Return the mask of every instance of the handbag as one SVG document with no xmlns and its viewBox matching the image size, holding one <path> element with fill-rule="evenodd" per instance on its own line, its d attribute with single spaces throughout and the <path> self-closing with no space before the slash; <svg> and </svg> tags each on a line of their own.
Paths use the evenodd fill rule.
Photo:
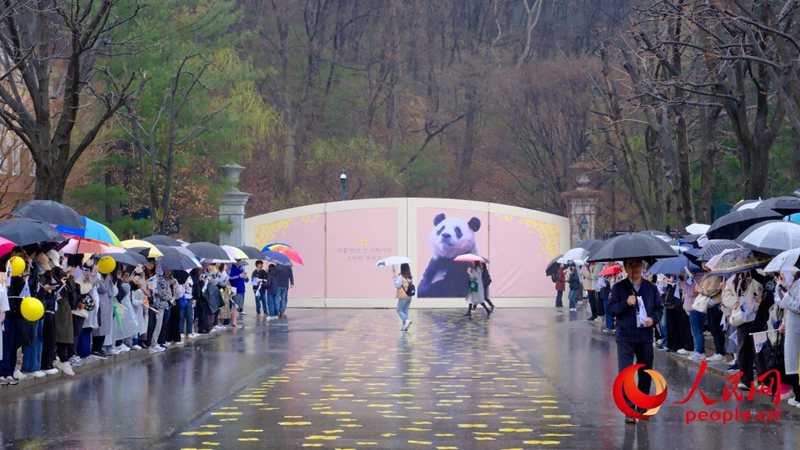
<svg viewBox="0 0 800 450">
<path fill-rule="evenodd" d="M 477 280 L 473 279 L 470 279 L 469 284 L 469 291 L 472 292 L 477 292 L 478 290 L 478 284 Z"/>
<path fill-rule="evenodd" d="M 711 298 L 703 294 L 698 294 L 695 298 L 692 304 L 692 309 L 701 313 L 706 313 L 709 305 Z"/>
</svg>

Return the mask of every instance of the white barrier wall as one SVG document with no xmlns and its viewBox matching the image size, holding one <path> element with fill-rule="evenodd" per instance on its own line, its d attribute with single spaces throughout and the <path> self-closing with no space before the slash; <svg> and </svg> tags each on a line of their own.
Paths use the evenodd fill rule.
<svg viewBox="0 0 800 450">
<path fill-rule="evenodd" d="M 280 242 L 289 244 L 302 255 L 305 265 L 294 265 L 295 286 L 290 292 L 290 305 L 296 307 L 391 307 L 395 305 L 391 268 L 376 268 L 375 262 L 390 255 L 409 256 L 419 296 L 411 305 L 415 307 L 464 307 L 466 263 L 453 263 L 450 257 L 471 249 L 488 258 L 492 280 L 489 296 L 500 306 L 552 306 L 555 293 L 553 283 L 544 274 L 545 266 L 551 259 L 567 250 L 569 245 L 569 223 L 567 218 L 528 209 L 490 203 L 436 198 L 391 198 L 356 200 L 312 205 L 279 211 L 245 219 L 244 232 L 245 243 L 260 248 L 269 243 Z"/>
</svg>

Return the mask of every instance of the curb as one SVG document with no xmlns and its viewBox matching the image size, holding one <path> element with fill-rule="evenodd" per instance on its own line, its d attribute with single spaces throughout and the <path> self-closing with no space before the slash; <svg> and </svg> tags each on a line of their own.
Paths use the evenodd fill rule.
<svg viewBox="0 0 800 450">
<path fill-rule="evenodd" d="M 58 374 L 50 375 L 40 378 L 30 377 L 20 381 L 17 385 L 6 385 L 0 387 L 0 391 L 3 399 L 24 394 L 37 388 L 64 381 L 72 380 L 77 378 L 82 374 L 93 371 L 97 369 L 124 363 L 131 361 L 142 360 L 150 357 L 154 357 L 175 350 L 179 350 L 193 347 L 197 343 L 211 339 L 228 331 L 232 331 L 234 328 L 226 328 L 223 332 L 219 332 L 204 334 L 199 334 L 198 336 L 182 346 L 176 346 L 166 347 L 165 352 L 151 353 L 147 349 L 137 350 L 133 350 L 115 355 L 110 355 L 105 359 L 98 359 L 89 361 L 85 361 L 83 365 L 72 368 L 76 376 L 69 376 L 59 370 Z"/>
</svg>

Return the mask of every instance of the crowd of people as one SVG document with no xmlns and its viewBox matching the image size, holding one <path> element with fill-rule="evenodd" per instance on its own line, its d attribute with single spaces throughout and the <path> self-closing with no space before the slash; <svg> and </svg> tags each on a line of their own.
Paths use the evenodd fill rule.
<svg viewBox="0 0 800 450">
<path fill-rule="evenodd" d="M 578 300 L 586 292 L 591 314 L 588 319 L 604 321 L 602 331 L 616 335 L 620 370 L 633 363 L 635 352 L 637 362 L 652 368 L 653 348 L 666 352 L 674 352 L 698 363 L 703 361 L 726 363 L 727 371 L 742 373 L 736 387 L 743 391 L 766 388 L 758 378 L 775 368 L 784 375 L 781 383 L 790 385 L 793 396 L 789 396 L 788 404 L 800 408 L 800 380 L 798 376 L 800 348 L 800 282 L 797 267 L 770 274 L 755 268 L 724 276 L 711 273 L 711 269 L 704 262 L 699 272 L 684 271 L 676 274 L 647 274 L 647 264 L 638 259 L 624 260 L 624 269 L 617 275 L 598 275 L 616 263 L 589 263 L 580 267 L 573 261 L 559 265 L 553 276 L 557 292 L 555 306 L 563 309 L 562 298 L 566 286 L 570 288 L 570 311 L 574 311 Z M 637 298 L 644 299 L 647 323 L 636 322 Z M 650 376 L 640 374 L 640 391 L 649 392 Z M 710 335 L 712 343 L 707 352 L 706 335 Z"/>
<path fill-rule="evenodd" d="M 263 261 L 256 261 L 256 269 L 248 277 L 242 260 L 229 264 L 203 261 L 202 266 L 189 271 L 164 269 L 158 259 L 149 258 L 144 265 L 107 264 L 100 255 L 63 255 L 54 250 L 43 251 L 34 245 L 32 251 L 18 246 L 0 260 L 0 265 L 10 269 L 0 275 L 0 321 L 3 329 L 0 338 L 0 385 L 14 385 L 29 377 L 39 378 L 59 373 L 74 376 L 73 368 L 95 359 L 104 359 L 111 355 L 138 350 L 159 353 L 171 346 L 181 346 L 200 335 L 243 326 L 238 320 L 244 312 L 244 293 L 250 284 L 255 294 L 257 316 L 271 320 L 285 317 L 289 285 L 295 284 L 291 267 L 271 264 L 265 270 Z M 45 312 L 41 319 L 34 321 L 24 318 L 21 309 L 23 298 L 34 297 L 42 302 Z M 13 257 L 21 258 L 26 267 L 18 274 L 12 274 L 8 262 Z M 20 350 L 23 364 L 17 366 Z"/>
</svg>

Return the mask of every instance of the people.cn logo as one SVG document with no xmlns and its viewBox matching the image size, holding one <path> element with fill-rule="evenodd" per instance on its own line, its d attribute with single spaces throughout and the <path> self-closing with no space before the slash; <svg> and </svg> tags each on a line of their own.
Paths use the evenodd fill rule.
<svg viewBox="0 0 800 450">
<path fill-rule="evenodd" d="M 638 419 L 647 419 L 657 413 L 667 397 L 667 385 L 663 376 L 657 371 L 650 369 L 643 370 L 652 377 L 655 388 L 655 395 L 651 395 L 641 392 L 638 387 L 636 381 L 636 374 L 639 369 L 645 366 L 644 364 L 636 364 L 627 367 L 621 371 L 615 380 L 613 387 L 613 397 L 616 404 L 620 411 L 627 416 L 634 417 Z M 634 409 L 630 404 L 639 409 Z"/>
</svg>

